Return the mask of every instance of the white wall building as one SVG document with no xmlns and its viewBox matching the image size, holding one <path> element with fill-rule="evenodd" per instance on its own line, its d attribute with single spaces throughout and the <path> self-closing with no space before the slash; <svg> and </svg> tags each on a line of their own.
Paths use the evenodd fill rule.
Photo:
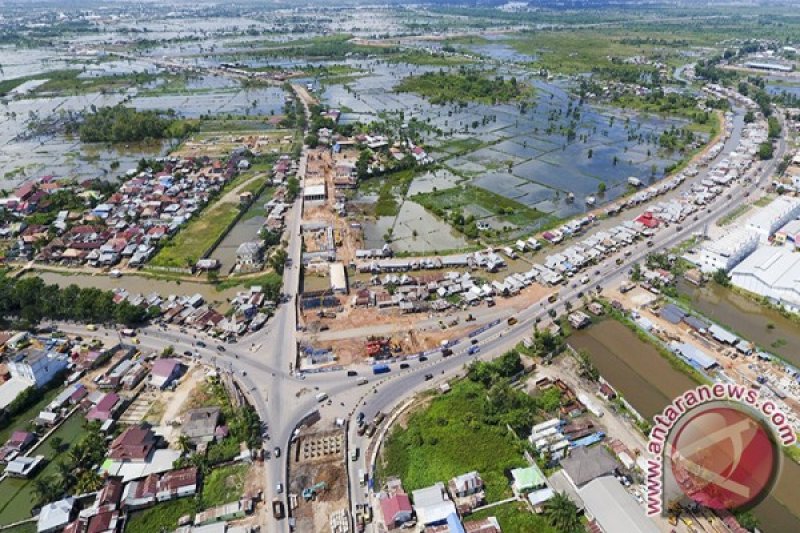
<svg viewBox="0 0 800 533">
<path fill-rule="evenodd" d="M 41 387 L 47 384 L 56 375 L 67 367 L 69 360 L 65 355 L 54 352 L 47 352 L 40 350 L 29 350 L 15 355 L 11 357 L 7 364 L 9 371 L 13 377 L 27 381 L 31 384 Z"/>
<path fill-rule="evenodd" d="M 698 251 L 688 256 L 687 259 L 698 266 L 704 273 L 713 273 L 720 269 L 728 271 L 737 265 L 757 248 L 759 241 L 759 234 L 747 229 L 738 229 L 714 241 L 708 241 L 702 244 Z"/>
<path fill-rule="evenodd" d="M 746 228 L 759 234 L 760 238 L 765 241 L 779 229 L 791 220 L 800 216 L 800 198 L 791 198 L 780 196 L 767 205 L 762 208 L 747 220 Z"/>
<path fill-rule="evenodd" d="M 730 272 L 733 284 L 743 289 L 768 298 L 775 303 L 781 305 L 793 312 L 800 312 L 800 254 L 794 253 L 787 247 L 780 247 L 762 246 Z"/>
</svg>

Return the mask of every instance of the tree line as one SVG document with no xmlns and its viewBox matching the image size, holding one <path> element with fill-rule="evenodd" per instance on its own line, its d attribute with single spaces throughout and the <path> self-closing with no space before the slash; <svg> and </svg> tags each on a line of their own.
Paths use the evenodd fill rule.
<svg viewBox="0 0 800 533">
<path fill-rule="evenodd" d="M 81 288 L 74 284 L 62 288 L 54 284 L 48 285 L 39 277 L 16 279 L 3 275 L 0 279 L 0 316 L 5 324 L 16 321 L 22 326 L 32 327 L 43 320 L 71 320 L 80 322 L 115 323 L 131 326 L 141 324 L 149 318 L 148 311 L 125 301 L 117 304 L 113 302 L 114 293 L 94 288 Z"/>
<path fill-rule="evenodd" d="M 178 138 L 183 137 L 195 129 L 193 123 L 179 119 L 173 109 L 166 112 L 148 110 L 140 111 L 120 105 L 115 106 L 99 108 L 94 113 L 86 115 L 78 131 L 81 142 L 134 142 L 149 139 Z"/>
</svg>

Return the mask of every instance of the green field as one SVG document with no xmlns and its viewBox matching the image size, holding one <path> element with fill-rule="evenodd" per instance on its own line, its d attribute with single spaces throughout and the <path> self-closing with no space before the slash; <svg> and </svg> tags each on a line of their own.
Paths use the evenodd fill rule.
<svg viewBox="0 0 800 533">
<path fill-rule="evenodd" d="M 411 415 L 405 428 L 398 427 L 393 430 L 386 442 L 378 472 L 381 480 L 393 475 L 400 477 L 406 491 L 418 489 L 440 481 L 446 482 L 454 476 L 474 470 L 479 472 L 485 483 L 487 501 L 492 502 L 511 496 L 509 483 L 504 474 L 505 469 L 528 466 L 522 455 L 524 444 L 503 426 L 486 424 L 482 419 L 485 390 L 481 385 L 470 381 L 463 381 L 454 385 L 449 394 L 434 398 L 428 407 Z"/>
<path fill-rule="evenodd" d="M 476 521 L 493 516 L 497 518 L 503 533 L 528 533 L 532 532 L 541 533 L 559 533 L 558 530 L 552 527 L 543 516 L 532 513 L 524 503 L 520 502 L 511 502 L 474 513 L 466 519 L 466 522 Z"/>
<path fill-rule="evenodd" d="M 33 489 L 35 484 L 31 480 L 14 478 L 6 478 L 0 484 L 0 525 L 11 523 L 31 517 L 31 511 L 37 499 Z M 84 420 L 82 414 L 76 413 L 63 423 L 53 434 L 61 438 L 64 443 L 73 443 L 83 431 L 82 425 Z M 57 460 L 51 460 L 56 456 L 46 439 L 35 452 L 35 456 L 41 454 L 47 458 L 49 462 L 38 473 L 36 477 L 52 475 L 57 472 Z"/>
<path fill-rule="evenodd" d="M 191 220 L 172 238 L 166 242 L 149 264 L 155 266 L 184 268 L 194 265 L 199 258 L 206 252 L 225 231 L 240 212 L 238 197 L 227 201 L 223 199 L 226 194 L 242 184 L 254 175 L 252 171 L 240 175 L 227 185 L 216 199 Z M 239 192 L 249 191 L 254 192 L 263 183 L 261 179 L 253 179 L 241 188 Z"/>
<path fill-rule="evenodd" d="M 546 214 L 499 195 L 478 187 L 466 185 L 433 192 L 414 195 L 411 199 L 427 208 L 438 216 L 473 205 L 477 205 L 498 216 L 503 220 L 520 227 L 524 227 L 534 224 L 542 218 L 547 216 Z"/>
<path fill-rule="evenodd" d="M 474 63 L 473 59 L 458 55 L 433 54 L 422 51 L 409 51 L 403 53 L 388 57 L 387 61 L 395 63 L 405 63 L 414 65 L 429 66 L 457 66 Z"/>
<path fill-rule="evenodd" d="M 500 76 L 492 77 L 481 71 L 474 69 L 469 69 L 462 66 L 458 71 L 451 71 L 427 72 L 417 76 L 410 76 L 402 80 L 395 88 L 395 92 L 414 92 L 429 99 L 432 104 L 444 104 L 454 102 L 476 101 L 491 104 L 515 100 L 530 93 L 531 89 L 528 85 L 518 82 L 513 77 L 507 80 Z"/>
<path fill-rule="evenodd" d="M 156 533 L 162 531 L 171 531 L 175 530 L 181 517 L 194 514 L 195 508 L 195 500 L 192 498 L 183 498 L 158 504 L 153 507 L 141 511 L 135 512 L 129 516 L 125 529 L 126 533 Z"/>
<path fill-rule="evenodd" d="M 241 498 L 244 490 L 244 484 L 248 469 L 248 465 L 236 464 L 213 469 L 205 478 L 203 483 L 202 500 L 202 504 L 204 508 L 212 507 L 236 501 Z"/>
</svg>

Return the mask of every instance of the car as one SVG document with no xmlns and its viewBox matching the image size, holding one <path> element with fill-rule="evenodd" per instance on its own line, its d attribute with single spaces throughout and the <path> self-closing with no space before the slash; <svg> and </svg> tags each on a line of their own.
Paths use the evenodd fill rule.
<svg viewBox="0 0 800 533">
<path fill-rule="evenodd" d="M 584 295 L 585 294 L 581 291 L 580 290 L 577 294 L 578 299 L 579 298 L 582 298 Z"/>
<path fill-rule="evenodd" d="M 367 425 L 366 424 L 362 424 L 358 426 L 357 433 L 358 436 L 363 436 L 367 429 Z"/>
<path fill-rule="evenodd" d="M 353 370 L 349 370 L 348 372 L 347 370 L 347 376 L 350 377 L 357 376 L 358 374 L 358 372 Z"/>
<path fill-rule="evenodd" d="M 433 377 L 433 375 L 429 373 L 424 376 L 425 381 L 428 381 L 432 379 Z"/>
<path fill-rule="evenodd" d="M 275 447 L 273 451 L 273 454 L 275 458 L 280 457 L 280 447 Z"/>
<path fill-rule="evenodd" d="M 219 345 L 216 348 L 217 350 L 221 352 L 225 352 L 226 350 L 225 346 Z"/>
<path fill-rule="evenodd" d="M 496 305 L 496 302 L 491 298 L 486 299 L 487 307 L 492 307 Z"/>
<path fill-rule="evenodd" d="M 480 352 L 480 346 L 476 345 L 474 346 L 472 346 L 468 351 L 469 354 L 472 355 L 477 353 Z"/>
<path fill-rule="evenodd" d="M 601 271 L 599 270 L 595 270 L 594 274 L 595 276 L 599 276 L 601 273 Z"/>
<path fill-rule="evenodd" d="M 646 243 L 648 247 L 650 247 L 654 246 L 654 242 L 652 240 L 648 240 Z"/>
<path fill-rule="evenodd" d="M 477 339 L 472 339 L 471 342 L 472 345 L 478 344 L 479 340 Z"/>
<path fill-rule="evenodd" d="M 207 345 L 202 341 L 198 341 L 197 344 L 200 348 L 201 347 L 205 348 Z"/>
<path fill-rule="evenodd" d="M 192 357 L 192 352 L 188 350 L 187 350 L 183 352 L 183 355 L 187 357 Z"/>
<path fill-rule="evenodd" d="M 359 412 L 356 419 L 359 424 L 363 423 L 363 422 L 365 419 L 365 413 L 363 412 Z"/>
<path fill-rule="evenodd" d="M 281 483 L 277 483 L 276 486 L 276 491 L 278 494 L 282 494 L 283 490 L 283 484 Z"/>
<path fill-rule="evenodd" d="M 400 369 L 405 369 L 409 368 L 410 365 L 407 363 L 401 363 L 399 366 Z"/>
<path fill-rule="evenodd" d="M 419 356 L 419 361 L 422 362 L 424 362 L 428 360 L 427 356 L 421 356 L 420 358 Z"/>
</svg>

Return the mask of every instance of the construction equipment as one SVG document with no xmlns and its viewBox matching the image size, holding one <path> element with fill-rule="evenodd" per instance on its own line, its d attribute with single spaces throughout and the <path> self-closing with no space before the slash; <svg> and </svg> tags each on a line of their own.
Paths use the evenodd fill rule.
<svg viewBox="0 0 800 533">
<path fill-rule="evenodd" d="M 324 482 L 319 482 L 312 486 L 313 487 L 305 488 L 302 492 L 302 496 L 306 502 L 316 497 L 318 493 L 327 489 L 327 484 Z"/>
</svg>

